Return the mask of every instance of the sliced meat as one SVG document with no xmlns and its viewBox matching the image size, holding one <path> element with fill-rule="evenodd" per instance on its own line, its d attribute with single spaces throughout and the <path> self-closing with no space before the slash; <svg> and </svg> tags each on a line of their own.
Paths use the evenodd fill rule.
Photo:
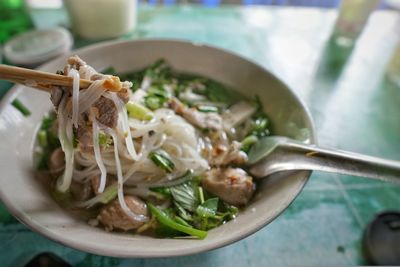
<svg viewBox="0 0 400 267">
<path fill-rule="evenodd" d="M 240 150 L 241 146 L 241 142 L 233 141 L 229 146 L 221 144 L 214 144 L 211 150 L 203 151 L 208 161 L 211 166 L 222 166 L 230 164 L 242 165 L 246 163 L 248 159 L 247 154 Z"/>
<path fill-rule="evenodd" d="M 89 182 L 81 183 L 74 180 L 72 180 L 70 187 L 70 191 L 72 195 L 73 198 L 78 201 L 84 201 L 89 199 L 93 194 L 93 192 L 91 186 Z"/>
<path fill-rule="evenodd" d="M 251 198 L 255 190 L 255 185 L 253 182 L 253 178 L 250 176 L 243 170 L 239 168 L 232 168 L 220 169 L 214 168 L 207 172 L 205 176 L 202 180 L 202 185 L 204 189 L 215 195 L 219 197 L 226 202 L 233 205 L 239 206 L 246 205 Z"/>
<path fill-rule="evenodd" d="M 94 153 L 93 144 L 93 135 L 92 126 L 85 123 L 80 122 L 77 129 L 76 133 L 77 133 L 76 137 L 77 137 L 79 147 L 81 152 L 84 153 Z"/>
<path fill-rule="evenodd" d="M 122 230 L 126 231 L 136 229 L 143 225 L 145 222 L 137 221 L 125 214 L 120 205 L 118 199 L 116 199 L 104 207 L 103 207 L 99 214 L 97 218 L 99 222 L 103 225 L 107 231 L 111 231 L 114 229 Z M 129 209 L 134 213 L 140 215 L 148 216 L 148 212 L 146 204 L 138 198 L 133 196 L 124 196 L 124 199 Z"/>
<path fill-rule="evenodd" d="M 53 104 L 54 105 L 57 110 L 58 108 L 58 107 L 64 94 L 64 90 L 60 87 L 58 87 L 54 86 L 51 90 L 51 92 L 50 99 Z"/>
<path fill-rule="evenodd" d="M 117 126 L 118 118 L 118 113 L 117 108 L 112 100 L 104 97 L 100 97 L 93 105 L 97 110 L 97 120 L 101 123 L 111 128 L 115 128 Z"/>
<path fill-rule="evenodd" d="M 125 82 L 123 84 L 122 82 L 122 87 L 120 91 L 117 92 L 118 97 L 125 103 L 127 103 L 129 100 L 131 95 L 131 91 L 129 86 L 130 84 L 126 85 L 128 84 Z"/>
<path fill-rule="evenodd" d="M 81 66 L 87 65 L 86 64 L 86 62 L 82 60 L 79 56 L 75 55 L 76 56 L 72 56 L 68 58 L 67 63 L 73 68 L 79 70 Z"/>
<path fill-rule="evenodd" d="M 50 172 L 53 175 L 51 176 L 58 177 L 62 173 L 65 167 L 65 155 L 61 148 L 58 148 L 54 150 L 50 156 L 49 161 L 48 163 Z"/>
<path fill-rule="evenodd" d="M 201 112 L 194 108 L 188 108 L 183 105 L 178 99 L 174 98 L 170 101 L 170 107 L 179 115 L 183 116 L 187 121 L 196 126 L 203 129 L 220 130 L 222 129 L 222 119 L 220 115 L 216 113 L 207 113 Z"/>
</svg>

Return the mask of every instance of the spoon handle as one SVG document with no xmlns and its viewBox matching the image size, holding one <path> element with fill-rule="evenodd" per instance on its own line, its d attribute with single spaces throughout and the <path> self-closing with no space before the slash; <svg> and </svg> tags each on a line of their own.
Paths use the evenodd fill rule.
<svg viewBox="0 0 400 267">
<path fill-rule="evenodd" d="M 266 176 L 265 171 L 268 167 L 271 175 L 274 172 L 286 170 L 315 170 L 363 177 L 394 182 L 400 182 L 400 161 L 388 160 L 370 156 L 349 152 L 333 149 L 327 149 L 301 143 L 291 141 L 282 143 L 277 147 L 275 152 L 268 156 L 263 161 L 269 165 L 264 170 L 264 176 Z M 260 169 L 254 168 L 255 171 L 260 173 Z M 257 164 L 259 168 L 263 165 Z"/>
</svg>

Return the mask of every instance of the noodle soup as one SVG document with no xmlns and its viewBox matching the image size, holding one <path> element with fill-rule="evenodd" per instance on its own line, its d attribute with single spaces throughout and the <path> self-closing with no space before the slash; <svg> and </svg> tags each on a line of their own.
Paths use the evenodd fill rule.
<svg viewBox="0 0 400 267">
<path fill-rule="evenodd" d="M 68 64 L 58 73 L 73 77 L 76 82 L 81 78 L 92 80 L 92 86 L 81 91 L 77 85 L 72 88 L 54 88 L 51 96 L 56 112 L 45 117 L 38 133 L 38 149 L 36 164 L 39 171 L 51 177 L 48 181 L 53 197 L 67 208 L 87 212 L 86 219 L 90 225 L 101 227 L 108 231 L 127 231 L 164 237 L 176 237 L 189 236 L 202 239 L 206 237 L 208 231 L 238 216 L 238 210 L 245 207 L 252 197 L 256 188 L 253 178 L 246 172 L 247 153 L 258 140 L 270 134 L 269 121 L 258 98 L 249 99 L 236 93 L 218 82 L 203 77 L 175 73 L 164 60 L 160 60 L 142 71 L 115 76 L 115 71 L 111 68 L 99 73 L 78 57 L 69 57 Z"/>
</svg>

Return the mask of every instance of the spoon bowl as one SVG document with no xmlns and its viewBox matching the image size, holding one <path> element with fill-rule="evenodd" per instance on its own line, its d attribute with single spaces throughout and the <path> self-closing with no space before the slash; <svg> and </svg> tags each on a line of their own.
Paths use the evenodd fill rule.
<svg viewBox="0 0 400 267">
<path fill-rule="evenodd" d="M 253 146 L 249 153 L 249 164 L 253 165 L 250 169 L 250 173 L 256 177 L 260 178 L 269 176 L 275 173 L 283 171 L 304 170 L 314 170 L 352 175 L 357 176 L 394 182 L 400 182 L 400 162 L 339 150 L 322 148 L 315 145 L 309 145 L 286 137 L 278 136 L 270 136 L 262 139 Z"/>
</svg>

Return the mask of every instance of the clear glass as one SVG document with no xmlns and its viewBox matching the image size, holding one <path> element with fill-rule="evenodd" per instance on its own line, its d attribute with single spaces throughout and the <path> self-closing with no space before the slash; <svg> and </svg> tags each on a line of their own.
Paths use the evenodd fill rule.
<svg viewBox="0 0 400 267">
<path fill-rule="evenodd" d="M 342 0 L 338 15 L 332 36 L 333 36 L 337 44 L 341 46 L 352 46 L 359 35 L 362 31 L 370 15 L 376 8 L 380 1 L 381 0 Z"/>
<path fill-rule="evenodd" d="M 0 43 L 3 43 L 9 39 L 14 35 L 27 30 L 33 27 L 32 21 L 26 8 L 24 0 L 0 0 Z"/>
<path fill-rule="evenodd" d="M 394 53 L 391 58 L 388 65 L 387 64 L 386 74 L 387 78 L 394 84 L 399 87 L 400 87 L 400 41 L 395 50 Z"/>
<path fill-rule="evenodd" d="M 137 0 L 65 0 L 64 3 L 70 16 L 73 32 L 80 37 L 87 39 L 105 39 L 118 37 L 130 32 L 135 28 L 136 22 L 136 8 Z"/>
</svg>

